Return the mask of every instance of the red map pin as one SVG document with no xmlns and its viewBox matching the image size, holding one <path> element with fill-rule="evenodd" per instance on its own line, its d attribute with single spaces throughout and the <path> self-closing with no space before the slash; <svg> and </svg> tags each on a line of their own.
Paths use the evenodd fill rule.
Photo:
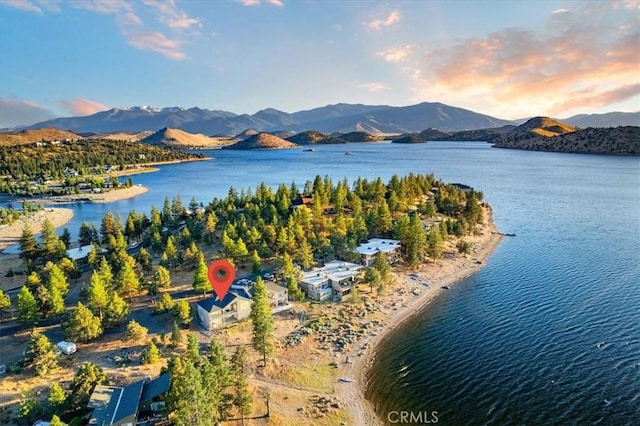
<svg viewBox="0 0 640 426">
<path fill-rule="evenodd" d="M 211 263 L 208 269 L 208 279 L 219 300 L 222 300 L 226 295 L 235 277 L 235 271 L 231 263 L 224 259 L 220 259 Z"/>
</svg>

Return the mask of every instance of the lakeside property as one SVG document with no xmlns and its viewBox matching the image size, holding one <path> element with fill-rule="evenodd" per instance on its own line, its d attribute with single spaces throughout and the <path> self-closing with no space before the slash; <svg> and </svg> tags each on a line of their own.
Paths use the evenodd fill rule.
<svg viewBox="0 0 640 426">
<path fill-rule="evenodd" d="M 21 216 L 15 221 L 9 224 L 0 225 L 0 252 L 4 249 L 10 246 L 18 243 L 24 228 L 26 224 L 32 232 L 36 234 L 41 232 L 44 221 L 48 219 L 55 228 L 62 227 L 72 219 L 73 215 L 73 210 L 68 208 L 47 208 L 33 212 L 26 213 L 25 216 Z"/>
</svg>

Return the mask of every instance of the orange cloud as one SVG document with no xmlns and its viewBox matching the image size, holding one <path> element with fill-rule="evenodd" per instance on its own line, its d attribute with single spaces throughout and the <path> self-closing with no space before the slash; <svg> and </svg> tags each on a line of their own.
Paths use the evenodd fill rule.
<svg viewBox="0 0 640 426">
<path fill-rule="evenodd" d="M 412 67 L 420 72 L 413 72 L 416 97 L 447 100 L 475 106 L 481 102 L 488 110 L 516 117 L 530 114 L 565 113 L 561 108 L 572 109 L 588 106 L 607 106 L 636 95 L 639 77 L 640 51 L 638 44 L 640 33 L 637 25 L 621 25 L 620 19 L 607 19 L 605 14 L 613 9 L 604 10 L 601 4 L 597 14 L 586 10 L 575 14 L 567 11 L 552 14 L 547 26 L 539 31 L 511 28 L 491 34 L 484 38 L 466 40 L 426 52 L 420 64 Z M 633 16 L 624 20 L 633 22 Z"/>
<path fill-rule="evenodd" d="M 159 16 L 159 20 L 168 26 L 173 29 L 186 29 L 196 25 L 201 25 L 200 20 L 195 18 L 190 17 L 183 11 L 177 8 L 173 0 L 144 0 L 145 5 L 155 8 Z"/>
<path fill-rule="evenodd" d="M 370 29 L 375 31 L 398 24 L 401 19 L 401 13 L 397 10 L 393 10 L 385 17 L 372 19 L 372 20 L 364 23 L 365 26 Z"/>
<path fill-rule="evenodd" d="M 175 40 L 168 39 L 164 34 L 157 32 L 138 32 L 128 33 L 127 31 L 128 43 L 132 46 L 142 50 L 150 50 L 161 54 L 168 58 L 176 60 L 182 60 L 186 58 L 186 54 L 180 50 L 182 42 Z"/>
<path fill-rule="evenodd" d="M 43 13 L 42 9 L 34 4 L 28 0 L 3 0 L 0 4 L 6 6 L 14 8 L 20 10 L 29 12 L 33 12 L 41 14 Z"/>
<path fill-rule="evenodd" d="M 381 82 L 372 82 L 370 83 L 366 83 L 358 85 L 357 87 L 360 88 L 368 90 L 370 92 L 376 92 L 382 90 L 389 90 L 390 88 L 389 86 Z"/>
<path fill-rule="evenodd" d="M 28 125 L 54 118 L 54 114 L 46 108 L 39 105 L 33 102 L 10 98 L 0 98 L 0 124 L 0 128 L 9 128 L 22 125 Z"/>
<path fill-rule="evenodd" d="M 394 63 L 406 61 L 412 53 L 414 49 L 414 45 L 405 45 L 385 50 L 386 51 L 378 52 L 376 55 L 384 58 L 384 61 Z"/>
<path fill-rule="evenodd" d="M 108 108 L 107 106 L 98 102 L 93 101 L 81 98 L 77 98 L 72 100 L 66 100 L 60 101 L 60 105 L 66 110 L 72 114 L 76 116 L 84 116 L 93 114 L 97 112 L 107 110 Z"/>
</svg>

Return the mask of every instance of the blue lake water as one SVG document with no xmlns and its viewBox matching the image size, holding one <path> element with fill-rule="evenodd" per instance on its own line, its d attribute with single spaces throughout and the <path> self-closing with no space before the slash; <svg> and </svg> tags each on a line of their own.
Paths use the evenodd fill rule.
<svg viewBox="0 0 640 426">
<path fill-rule="evenodd" d="M 151 205 L 161 206 L 165 196 L 181 195 L 185 204 L 194 196 L 205 204 L 213 198 L 225 196 L 230 185 L 238 189 L 255 186 L 262 181 L 274 186 L 295 181 L 300 188 L 317 174 L 335 179 L 380 176 L 386 180 L 394 174 L 431 173 L 444 181 L 465 183 L 481 190 L 494 209 L 494 219 L 501 231 L 518 234 L 505 239 L 482 269 L 437 300 L 424 314 L 407 323 L 384 343 L 369 374 L 368 395 L 383 420 L 390 411 L 438 411 L 439 424 L 451 425 L 468 424 L 640 424 L 640 158 L 532 152 L 495 149 L 484 143 L 433 142 L 419 145 L 357 144 L 315 147 L 315 153 L 298 150 L 270 151 L 208 151 L 213 160 L 160 167 L 160 172 L 133 176 L 134 183 L 151 188 L 146 195 L 113 203 L 72 205 L 76 213 L 69 227 L 74 238 L 82 220 L 98 223 L 107 210 L 121 213 L 124 219 L 130 209 L 148 213 Z"/>
</svg>

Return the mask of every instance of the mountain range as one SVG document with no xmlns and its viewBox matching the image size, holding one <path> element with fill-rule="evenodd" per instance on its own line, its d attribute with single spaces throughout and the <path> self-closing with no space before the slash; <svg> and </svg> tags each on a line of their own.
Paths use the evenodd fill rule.
<svg viewBox="0 0 640 426">
<path fill-rule="evenodd" d="M 252 115 L 244 114 L 239 115 L 231 112 L 217 110 L 213 111 L 196 107 L 187 109 L 178 107 L 164 108 L 139 107 L 123 108 L 116 108 L 81 117 L 58 118 L 22 127 L 18 130 L 50 127 L 67 130 L 77 133 L 98 132 L 139 132 L 167 127 L 208 135 L 235 135 L 248 129 L 252 129 L 258 132 L 284 130 L 299 132 L 312 129 L 325 133 L 363 131 L 370 133 L 403 133 L 420 131 L 426 128 L 433 127 L 445 131 L 456 131 L 496 127 L 516 123 L 467 110 L 439 103 L 422 103 L 414 105 L 399 107 L 384 105 L 338 104 L 292 113 L 288 113 L 271 108 L 262 110 Z"/>
</svg>

